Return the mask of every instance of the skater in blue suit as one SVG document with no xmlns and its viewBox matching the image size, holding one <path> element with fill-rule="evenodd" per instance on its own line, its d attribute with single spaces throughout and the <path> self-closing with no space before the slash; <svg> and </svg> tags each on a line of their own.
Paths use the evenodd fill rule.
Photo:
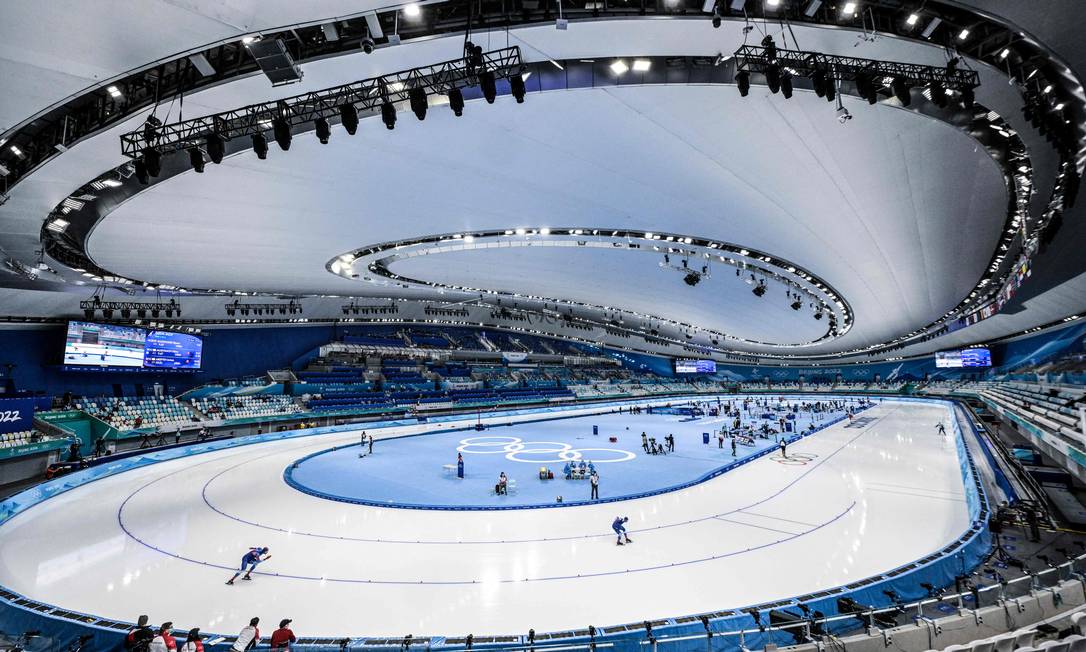
<svg viewBox="0 0 1086 652">
<path fill-rule="evenodd" d="M 245 575 L 241 578 L 244 580 L 251 580 L 251 574 L 258 564 L 270 558 L 269 547 L 253 547 L 243 556 L 239 569 L 230 580 L 225 583 L 228 585 L 233 585 L 238 576 L 245 572 Z"/>
<path fill-rule="evenodd" d="M 617 536 L 617 545 L 624 545 L 623 539 L 625 539 L 625 543 L 631 543 L 632 541 L 628 536 L 624 524 L 629 521 L 628 517 L 617 517 L 612 524 L 612 528 Z"/>
</svg>

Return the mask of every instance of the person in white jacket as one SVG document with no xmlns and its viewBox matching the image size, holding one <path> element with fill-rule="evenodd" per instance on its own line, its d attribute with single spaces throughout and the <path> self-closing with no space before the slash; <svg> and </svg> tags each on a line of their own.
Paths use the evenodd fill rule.
<svg viewBox="0 0 1086 652">
<path fill-rule="evenodd" d="M 258 627 L 259 623 L 259 618 L 255 617 L 250 620 L 249 625 L 243 628 L 231 648 L 232 652 L 245 652 L 259 644 L 260 639 L 260 635 Z"/>
</svg>

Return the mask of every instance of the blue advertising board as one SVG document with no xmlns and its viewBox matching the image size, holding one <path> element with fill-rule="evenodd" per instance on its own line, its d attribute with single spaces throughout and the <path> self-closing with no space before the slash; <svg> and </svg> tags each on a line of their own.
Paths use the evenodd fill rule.
<svg viewBox="0 0 1086 652">
<path fill-rule="evenodd" d="M 35 401 L 31 398 L 20 398 L 10 399 L 0 398 L 0 434 L 32 430 L 33 425 L 34 407 Z"/>
</svg>

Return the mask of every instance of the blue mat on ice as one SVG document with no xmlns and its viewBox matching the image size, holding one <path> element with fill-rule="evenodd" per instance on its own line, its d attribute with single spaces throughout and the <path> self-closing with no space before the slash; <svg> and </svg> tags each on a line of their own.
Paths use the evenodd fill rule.
<svg viewBox="0 0 1086 652">
<path fill-rule="evenodd" d="M 590 483 L 587 479 L 567 480 L 562 476 L 566 461 L 592 461 L 600 477 L 600 501 L 620 500 L 687 485 L 713 474 L 722 467 L 776 446 L 775 438 L 755 439 L 756 446 L 738 445 L 738 458 L 732 457 L 729 439 L 719 449 L 715 432 L 732 419 L 705 416 L 692 421 L 680 414 L 600 415 L 491 427 L 483 431 L 458 431 L 377 440 L 372 454 L 361 458 L 358 444 L 312 454 L 286 470 L 285 479 L 294 488 L 325 498 L 372 505 L 441 509 L 497 509 L 554 506 L 561 495 L 565 505 L 590 503 Z M 648 456 L 641 448 L 642 430 L 662 444 L 667 433 L 675 435 L 675 453 Z M 495 495 L 494 487 L 502 471 L 516 484 L 508 495 Z M 822 414 L 814 425 L 823 426 L 844 414 L 831 412 Z M 465 478 L 458 478 L 454 469 L 459 451 L 465 460 Z M 539 480 L 539 469 L 545 466 L 554 473 L 554 480 Z M 797 423 L 801 432 L 812 422 L 808 416 L 800 416 Z M 709 446 L 703 443 L 703 432 L 711 433 Z M 749 422 L 760 427 L 762 418 L 751 418 Z M 593 425 L 598 426 L 599 435 L 593 435 Z"/>
</svg>

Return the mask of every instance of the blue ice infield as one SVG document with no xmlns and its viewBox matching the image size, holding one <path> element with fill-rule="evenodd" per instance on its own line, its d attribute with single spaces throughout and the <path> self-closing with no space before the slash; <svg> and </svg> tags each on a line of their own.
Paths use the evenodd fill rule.
<svg viewBox="0 0 1086 652">
<path fill-rule="evenodd" d="M 720 449 L 715 432 L 733 420 L 726 417 L 692 417 L 673 414 L 622 413 L 558 419 L 492 427 L 479 431 L 467 430 L 408 436 L 377 440 L 370 455 L 357 444 L 317 452 L 299 460 L 286 469 L 283 477 L 291 487 L 317 497 L 369 505 L 424 509 L 508 509 L 558 506 L 558 495 L 563 506 L 629 499 L 679 489 L 705 480 L 777 447 L 777 437 L 755 438 L 755 446 L 737 445 L 737 457 L 732 456 L 729 438 Z M 590 501 L 590 482 L 586 479 L 565 479 L 563 472 L 566 462 L 578 464 L 592 462 L 600 477 L 599 501 Z M 666 455 L 649 455 L 641 448 L 642 431 L 662 445 L 667 434 L 675 435 L 675 451 Z M 818 429 L 845 417 L 843 412 L 823 412 L 812 423 Z M 503 471 L 514 485 L 507 495 L 495 495 L 495 484 Z M 813 421 L 807 413 L 797 417 L 797 431 L 804 432 Z M 458 477 L 456 469 L 458 451 L 464 457 L 464 478 Z M 744 424 L 762 425 L 762 417 L 744 415 Z M 542 466 L 553 472 L 554 480 L 543 480 L 538 476 Z M 710 433 L 710 444 L 703 444 L 703 433 Z M 769 423 L 777 427 L 777 413 Z"/>
</svg>

